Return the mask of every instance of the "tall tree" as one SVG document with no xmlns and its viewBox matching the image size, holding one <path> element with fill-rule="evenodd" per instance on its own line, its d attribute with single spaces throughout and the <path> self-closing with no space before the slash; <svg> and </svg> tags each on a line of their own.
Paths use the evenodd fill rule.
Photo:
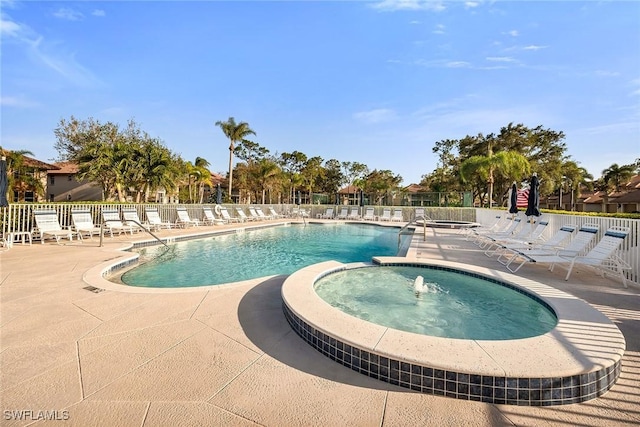
<svg viewBox="0 0 640 427">
<path fill-rule="evenodd" d="M 232 194 L 233 172 L 233 158 L 236 144 L 245 140 L 250 135 L 255 135 L 256 133 L 250 128 L 248 123 L 244 122 L 236 123 L 234 117 L 230 117 L 227 121 L 218 121 L 214 124 L 219 127 L 220 127 L 226 137 L 230 140 L 229 151 L 229 165 L 228 188 L 228 193 L 230 197 Z"/>
<path fill-rule="evenodd" d="M 488 193 L 489 207 L 491 207 L 493 202 L 494 186 L 495 175 L 498 174 L 509 177 L 514 180 L 521 180 L 530 170 L 530 165 L 526 158 L 517 152 L 513 151 L 502 151 L 494 154 L 491 141 L 489 141 L 487 155 L 475 155 L 465 160 L 460 166 L 460 175 L 463 181 L 468 181 L 471 175 L 475 174 L 488 183 Z"/>
<path fill-rule="evenodd" d="M 72 116 L 70 120 L 62 119 L 54 132 L 57 139 L 55 146 L 59 153 L 61 159 L 70 160 L 78 164 L 79 169 L 78 178 L 98 183 L 102 187 L 103 199 L 111 199 L 115 192 L 119 201 L 124 201 L 129 190 L 136 190 L 136 200 L 140 200 L 147 186 L 162 182 L 168 191 L 174 185 L 182 159 L 174 155 L 156 139 L 151 138 L 147 133 L 141 130 L 134 120 L 129 120 L 126 127 L 122 129 L 116 124 L 111 122 L 101 123 L 95 119 L 79 120 Z"/>
<path fill-rule="evenodd" d="M 402 177 L 398 175 L 394 175 L 390 170 L 375 170 L 370 173 L 362 180 L 362 184 L 364 192 L 372 197 L 376 202 L 379 206 L 386 195 L 397 190 L 399 185 L 402 181 Z"/>
<path fill-rule="evenodd" d="M 618 164 L 614 163 L 606 169 L 602 171 L 602 178 L 607 188 L 612 189 L 619 193 L 621 184 L 625 182 L 635 173 L 635 169 L 633 165 L 625 165 L 619 166 Z"/>
<path fill-rule="evenodd" d="M 580 167 L 574 160 L 566 160 L 562 165 L 562 170 L 563 174 L 561 184 L 563 191 L 567 192 L 571 195 L 570 210 L 573 210 L 575 201 L 580 195 L 580 188 L 585 187 L 593 187 L 593 176 L 587 172 L 586 168 Z"/>
<path fill-rule="evenodd" d="M 272 184 L 275 182 L 281 171 L 278 165 L 272 159 L 262 159 L 252 164 L 252 177 L 254 178 L 261 193 L 261 203 L 264 204 L 266 199 L 266 192 L 272 189 Z"/>
<path fill-rule="evenodd" d="M 17 193 L 18 201 L 24 201 L 26 193 L 31 191 L 41 196 L 44 194 L 44 187 L 41 180 L 27 166 L 25 160 L 25 155 L 33 156 L 34 154 L 27 150 L 22 150 L 6 151 L 0 148 L 0 153 L 6 158 L 8 185 L 7 191 L 9 195 L 8 200 L 12 200 L 14 192 Z"/>
<path fill-rule="evenodd" d="M 316 157 L 309 158 L 305 164 L 301 172 L 302 181 L 305 188 L 311 197 L 311 194 L 314 190 L 319 180 L 322 179 L 324 172 L 324 168 L 322 167 L 323 159 L 318 156 L 314 156 Z"/>
<path fill-rule="evenodd" d="M 341 184 L 344 180 L 344 176 L 342 171 L 341 164 L 337 159 L 330 159 L 325 162 L 324 167 L 325 171 L 322 179 L 320 183 L 320 190 L 327 193 L 331 195 L 335 195 L 340 188 Z M 338 204 L 338 199 L 334 202 Z"/>
<path fill-rule="evenodd" d="M 308 159 L 305 153 L 295 151 L 291 153 L 284 152 L 280 155 L 279 164 L 283 171 L 289 182 L 288 200 L 291 204 L 295 199 L 295 192 L 297 187 L 302 184 L 302 180 L 301 173 Z"/>
</svg>

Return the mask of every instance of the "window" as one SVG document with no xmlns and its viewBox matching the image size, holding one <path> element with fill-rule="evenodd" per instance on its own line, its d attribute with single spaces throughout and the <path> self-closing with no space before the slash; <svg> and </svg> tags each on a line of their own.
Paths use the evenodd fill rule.
<svg viewBox="0 0 640 427">
<path fill-rule="evenodd" d="M 50 185 L 55 185 L 55 176 L 53 175 L 51 175 L 49 176 L 50 180 Z"/>
<path fill-rule="evenodd" d="M 72 181 L 73 177 L 73 175 L 68 175 L 68 181 Z"/>
<path fill-rule="evenodd" d="M 35 193 L 32 191 L 26 191 L 25 194 L 25 202 L 34 202 L 35 200 Z"/>
<path fill-rule="evenodd" d="M 47 201 L 52 202 L 53 202 L 55 197 L 54 194 L 49 194 L 49 200 Z"/>
</svg>

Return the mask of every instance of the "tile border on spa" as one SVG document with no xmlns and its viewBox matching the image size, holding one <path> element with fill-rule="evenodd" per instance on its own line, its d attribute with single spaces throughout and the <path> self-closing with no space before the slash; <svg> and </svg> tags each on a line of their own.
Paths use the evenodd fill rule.
<svg viewBox="0 0 640 427">
<path fill-rule="evenodd" d="M 342 264 L 334 261 L 317 264 L 298 271 L 287 278 L 282 287 L 283 312 L 292 329 L 307 343 L 327 357 L 355 371 L 376 379 L 423 393 L 497 404 L 548 406 L 583 402 L 601 396 L 614 385 L 621 372 L 621 362 L 625 347 L 624 336 L 611 320 L 578 298 L 538 282 L 487 268 L 445 261 L 427 260 L 411 260 L 399 257 L 375 257 L 371 263 Z M 333 273 L 349 269 L 375 268 L 380 266 L 406 266 L 448 270 L 481 278 L 513 289 L 535 299 L 550 309 L 558 319 L 556 327 L 542 336 L 518 340 L 491 341 L 450 339 L 403 332 L 358 319 L 330 306 L 315 293 L 314 286 L 319 279 Z M 580 332 L 583 328 L 596 332 L 587 336 Z"/>
<path fill-rule="evenodd" d="M 407 362 L 378 354 L 346 343 L 313 327 L 292 312 L 287 305 L 283 302 L 283 312 L 289 324 L 298 335 L 315 349 L 324 355 L 348 368 L 375 379 L 423 393 L 450 397 L 465 400 L 478 401 L 487 403 L 526 406 L 547 406 L 580 403 L 600 396 L 610 389 L 621 373 L 621 361 L 596 371 L 567 377 L 529 378 L 500 377 L 465 373 L 433 368 L 425 365 Z"/>
</svg>

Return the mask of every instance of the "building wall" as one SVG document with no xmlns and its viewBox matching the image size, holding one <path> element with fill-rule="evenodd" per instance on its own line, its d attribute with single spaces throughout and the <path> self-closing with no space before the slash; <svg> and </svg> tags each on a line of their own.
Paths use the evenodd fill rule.
<svg viewBox="0 0 640 427">
<path fill-rule="evenodd" d="M 47 180 L 46 193 L 46 197 L 48 201 L 62 202 L 63 201 L 102 201 L 102 192 L 100 187 L 87 181 L 77 181 L 74 174 L 52 174 L 50 173 Z"/>
</svg>

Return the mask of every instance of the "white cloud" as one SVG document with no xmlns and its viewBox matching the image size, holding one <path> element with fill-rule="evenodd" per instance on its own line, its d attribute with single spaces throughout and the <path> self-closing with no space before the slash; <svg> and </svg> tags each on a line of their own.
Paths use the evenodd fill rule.
<svg viewBox="0 0 640 427">
<path fill-rule="evenodd" d="M 518 30 L 511 30 L 505 33 L 506 34 L 513 37 L 518 37 L 519 35 L 519 34 Z"/>
<path fill-rule="evenodd" d="M 79 21 L 84 19 L 84 15 L 80 12 L 69 8 L 61 8 L 52 14 L 54 16 L 61 19 L 72 21 Z"/>
<path fill-rule="evenodd" d="M 12 21 L 10 17 L 3 14 L 1 24 L 1 33 L 26 47 L 25 52 L 28 57 L 37 65 L 43 65 L 47 68 L 53 70 L 58 74 L 73 83 L 82 86 L 86 86 L 98 84 L 99 82 L 91 72 L 78 63 L 73 53 L 66 53 L 60 49 L 60 44 L 56 44 L 48 43 L 45 38 L 27 26 L 17 22 Z"/>
<path fill-rule="evenodd" d="M 419 59 L 412 64 L 416 65 L 431 68 L 467 68 L 471 67 L 471 63 L 464 61 L 440 60 L 427 60 Z"/>
<path fill-rule="evenodd" d="M 31 101 L 21 96 L 14 97 L 10 96 L 2 96 L 0 99 L 0 105 L 7 107 L 24 108 L 32 108 L 41 105 L 36 102 Z"/>
<path fill-rule="evenodd" d="M 620 73 L 619 72 L 603 70 L 596 70 L 595 73 L 597 76 L 604 77 L 616 77 L 620 76 Z"/>
<path fill-rule="evenodd" d="M 416 10 L 425 10 L 438 12 L 443 11 L 446 9 L 442 1 L 430 0 L 383 0 L 379 2 L 371 4 L 370 7 L 381 11 Z"/>
<path fill-rule="evenodd" d="M 432 32 L 432 33 L 437 34 L 445 34 L 445 26 L 441 24 L 437 24 L 435 28 Z"/>
<path fill-rule="evenodd" d="M 396 118 L 396 114 L 394 110 L 388 109 L 376 109 L 368 111 L 354 113 L 353 116 L 355 119 L 366 123 L 372 124 L 391 121 Z"/>
<path fill-rule="evenodd" d="M 517 61 L 513 58 L 511 57 L 487 57 L 485 58 L 487 61 L 496 62 L 506 62 L 510 63 L 515 62 Z"/>
<path fill-rule="evenodd" d="M 5 18 L 0 18 L 0 34 L 11 37 L 17 37 L 19 33 L 20 33 L 22 29 L 20 25 L 14 22 L 3 19 Z"/>
<path fill-rule="evenodd" d="M 106 12 L 103 10 L 99 9 L 95 9 L 92 13 L 93 16 L 102 17 L 106 16 Z"/>
<path fill-rule="evenodd" d="M 468 62 L 464 61 L 450 61 L 445 64 L 445 66 L 448 68 L 467 68 L 471 66 L 472 65 Z"/>
<path fill-rule="evenodd" d="M 549 46 L 528 45 L 530 46 L 527 46 L 523 47 L 523 50 L 531 50 L 536 51 L 538 50 L 547 48 Z"/>
<path fill-rule="evenodd" d="M 480 4 L 480 2 L 472 1 L 466 1 L 465 4 L 465 8 L 469 9 L 470 8 L 474 8 L 479 6 Z"/>
</svg>

